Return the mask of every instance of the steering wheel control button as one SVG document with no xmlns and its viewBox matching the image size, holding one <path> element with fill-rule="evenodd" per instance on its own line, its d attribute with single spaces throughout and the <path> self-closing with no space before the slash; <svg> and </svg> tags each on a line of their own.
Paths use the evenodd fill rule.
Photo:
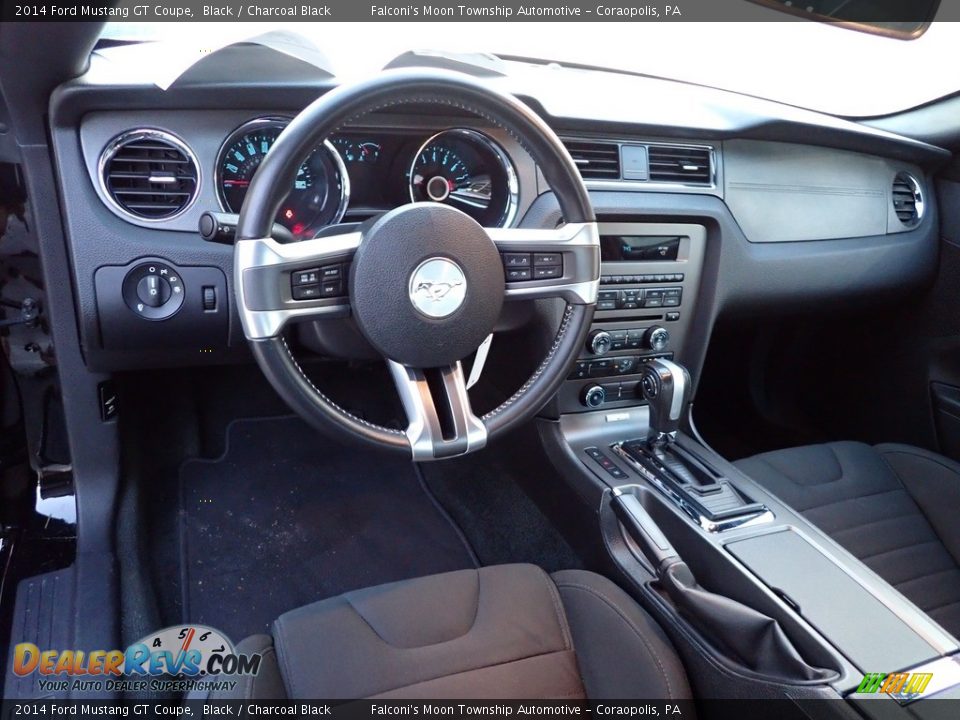
<svg viewBox="0 0 960 720">
<path fill-rule="evenodd" d="M 350 268 L 349 294 L 352 313 L 362 334 L 382 355 L 400 364 L 418 368 L 434 368 L 453 364 L 474 352 L 492 331 L 500 315 L 504 299 L 505 282 L 501 256 L 487 232 L 470 216 L 450 206 L 432 203 L 418 203 L 397 208 L 379 217 L 365 233 Z M 517 267 L 517 271 L 530 272 L 530 267 Z"/>
<path fill-rule="evenodd" d="M 513 268 L 531 268 L 531 255 L 522 253 L 502 253 L 504 267 L 508 269 Z"/>
<path fill-rule="evenodd" d="M 131 269 L 124 278 L 121 291 L 126 305 L 139 316 L 148 320 L 164 320 L 175 314 L 183 304 L 185 294 L 179 271 L 172 266 L 161 262 L 151 262 L 138 265 Z"/>
<path fill-rule="evenodd" d="M 562 267 L 558 266 L 540 267 L 538 266 L 534 268 L 533 278 L 537 280 L 557 278 L 561 277 L 563 273 Z"/>
<path fill-rule="evenodd" d="M 409 298 L 416 309 L 430 318 L 442 318 L 450 316 L 462 306 L 467 294 L 467 281 L 462 269 L 454 261 L 441 257 L 436 257 L 427 260 L 420 264 L 411 275 L 409 286 Z"/>
<path fill-rule="evenodd" d="M 341 297 L 345 295 L 345 279 L 346 271 L 341 263 L 321 267 L 295 271 L 291 275 L 291 297 L 297 301 Z"/>
<path fill-rule="evenodd" d="M 312 285 L 295 286 L 292 290 L 292 296 L 294 300 L 306 300 L 317 299 L 321 297 L 321 288 L 317 283 Z"/>
<path fill-rule="evenodd" d="M 535 280 L 555 279 L 563 276 L 563 268 L 562 253 L 502 253 L 502 259 L 506 282 L 517 282 Z"/>
<path fill-rule="evenodd" d="M 297 271 L 292 274 L 292 285 L 296 286 L 301 285 L 316 284 L 319 282 L 320 274 L 320 267 L 306 270 Z"/>
<path fill-rule="evenodd" d="M 536 267 L 555 266 L 562 267 L 562 253 L 538 253 L 534 255 L 534 264 Z"/>
<path fill-rule="evenodd" d="M 507 268 L 505 274 L 506 280 L 511 282 L 522 281 L 526 281 L 531 279 L 531 270 L 528 268 Z"/>
</svg>

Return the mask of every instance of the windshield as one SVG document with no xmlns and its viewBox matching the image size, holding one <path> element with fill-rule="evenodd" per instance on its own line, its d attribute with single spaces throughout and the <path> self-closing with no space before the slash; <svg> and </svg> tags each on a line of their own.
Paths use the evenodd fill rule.
<svg viewBox="0 0 960 720">
<path fill-rule="evenodd" d="M 747 94 L 836 115 L 856 117 L 886 115 L 920 105 L 960 90 L 960 69 L 943 59 L 953 57 L 960 42 L 960 23 L 934 22 L 921 37 L 909 41 L 861 33 L 822 23 L 789 21 L 785 22 L 663 23 L 457 23 L 453 22 L 277 23 L 108 23 L 102 36 L 107 39 L 158 40 L 204 48 L 216 37 L 218 45 L 278 29 L 297 33 L 309 39 L 328 59 L 336 75 L 343 78 L 375 72 L 399 54 L 413 49 L 461 53 L 479 52 L 600 67 L 684 81 Z"/>
</svg>

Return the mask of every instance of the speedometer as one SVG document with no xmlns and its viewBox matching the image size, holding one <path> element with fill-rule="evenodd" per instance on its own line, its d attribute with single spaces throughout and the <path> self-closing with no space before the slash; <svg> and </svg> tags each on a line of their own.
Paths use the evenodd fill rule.
<svg viewBox="0 0 960 720">
<path fill-rule="evenodd" d="M 470 129 L 455 129 L 442 132 L 428 139 L 415 154 L 409 175 L 410 197 L 413 202 L 430 201 L 447 204 L 456 207 L 472 217 L 485 227 L 507 226 L 512 222 L 517 210 L 518 188 L 516 174 L 509 159 L 501 148 L 487 136 Z"/>
<path fill-rule="evenodd" d="M 298 240 L 310 238 L 327 225 L 339 222 L 345 212 L 349 196 L 349 180 L 342 159 L 330 143 L 325 142 L 313 151 L 300 166 L 289 193 L 281 205 L 276 221 L 288 228 Z M 286 118 L 259 118 L 246 123 L 233 132 L 224 143 L 218 156 L 217 171 L 217 188 L 221 203 L 227 212 L 239 213 L 253 176 L 288 122 Z"/>
</svg>

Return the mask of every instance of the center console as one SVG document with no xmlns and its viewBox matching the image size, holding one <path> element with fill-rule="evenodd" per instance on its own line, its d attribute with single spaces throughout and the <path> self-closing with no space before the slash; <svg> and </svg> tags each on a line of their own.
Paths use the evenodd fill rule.
<svg viewBox="0 0 960 720">
<path fill-rule="evenodd" d="M 592 328 L 575 368 L 558 395 L 561 413 L 576 413 L 599 409 L 626 407 L 643 403 L 637 383 L 644 365 L 654 358 L 674 358 L 681 352 L 687 339 L 699 288 L 705 250 L 706 230 L 702 225 L 673 223 L 601 222 L 601 284 Z"/>
<path fill-rule="evenodd" d="M 787 697 L 844 697 L 868 717 L 932 717 L 939 705 L 927 699 L 960 698 L 960 649 L 955 638 L 817 528 L 680 428 L 686 420 L 691 383 L 688 372 L 664 353 L 644 353 L 635 381 L 638 407 L 625 411 L 569 412 L 550 428 L 542 424 L 540 432 L 555 464 L 589 502 L 599 504 L 604 543 L 615 563 L 668 631 L 689 666 L 706 668 L 723 678 L 702 692 L 716 697 L 755 696 L 759 690 L 748 683 L 778 686 Z M 864 687 L 868 677 L 897 679 L 885 690 Z M 738 690 L 729 689 L 737 682 L 747 683 Z"/>
</svg>

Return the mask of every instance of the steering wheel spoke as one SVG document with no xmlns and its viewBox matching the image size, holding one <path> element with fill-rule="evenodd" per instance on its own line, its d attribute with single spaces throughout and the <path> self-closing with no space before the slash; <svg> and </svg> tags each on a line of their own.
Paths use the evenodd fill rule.
<svg viewBox="0 0 960 720">
<path fill-rule="evenodd" d="M 382 448 L 411 453 L 414 460 L 431 460 L 469 453 L 535 415 L 562 386 L 588 332 L 599 290 L 600 261 L 599 236 L 588 192 L 574 162 L 553 130 L 523 102 L 480 79 L 441 69 L 405 68 L 385 71 L 365 81 L 343 85 L 323 94 L 288 124 L 258 168 L 250 184 L 237 224 L 233 289 L 252 352 L 268 380 L 287 403 L 317 428 L 328 429 Z M 301 243 L 282 245 L 267 237 L 305 154 L 330 135 L 368 111 L 412 102 L 463 108 L 489 120 L 517 137 L 544 175 L 566 224 L 554 229 L 484 229 L 477 219 L 444 202 L 417 202 L 396 207 L 371 222 L 350 228 Z M 405 431 L 375 424 L 343 408 L 317 388 L 294 357 L 281 333 L 288 323 L 348 315 L 372 348 L 387 361 L 409 420 Z M 472 409 L 460 360 L 481 347 L 497 325 L 505 300 L 559 298 L 566 302 L 554 340 L 530 378 L 497 407 L 479 418 Z M 349 287 L 333 285 L 318 297 L 294 288 L 323 281 L 301 273 L 328 267 L 341 267 L 342 278 L 349 276 Z M 504 254 L 519 255 L 528 272 L 505 274 Z M 481 350 L 474 361 L 471 380 L 480 376 L 484 358 Z"/>
<path fill-rule="evenodd" d="M 282 244 L 271 238 L 241 239 L 235 243 L 235 283 L 238 293 L 239 309 L 246 337 L 252 340 L 278 336 L 287 323 L 350 315 L 347 287 L 349 266 L 363 235 L 357 230 L 290 244 Z"/>
<path fill-rule="evenodd" d="M 596 302 L 599 285 L 600 266 L 599 235 L 596 222 L 568 223 L 554 229 L 488 228 L 487 233 L 497 246 L 503 260 L 506 277 L 505 297 L 509 300 L 517 299 L 562 298 L 572 304 L 592 304 Z"/>
<path fill-rule="evenodd" d="M 487 431 L 482 421 L 472 411 L 463 370 L 460 362 L 441 368 L 423 369 L 413 368 L 388 359 L 389 368 L 408 419 L 407 435 L 414 461 L 430 461 L 464 454 L 482 448 L 487 442 Z"/>
</svg>

